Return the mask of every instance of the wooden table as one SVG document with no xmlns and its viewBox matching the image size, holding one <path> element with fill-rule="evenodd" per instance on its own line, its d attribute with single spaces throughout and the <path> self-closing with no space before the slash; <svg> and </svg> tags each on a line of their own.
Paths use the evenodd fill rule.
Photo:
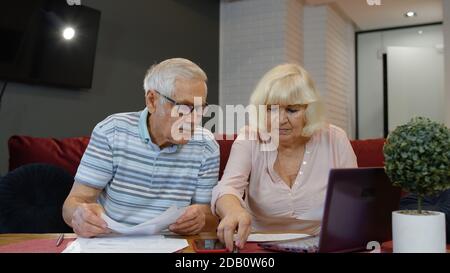
<svg viewBox="0 0 450 273">
<path fill-rule="evenodd" d="M 61 234 L 58 233 L 54 234 L 0 234 L 0 246 L 27 241 L 27 240 L 42 239 L 54 239 L 56 243 L 56 241 Z M 197 235 L 189 236 L 178 236 L 170 235 L 171 238 L 179 238 L 186 239 L 190 245 L 181 251 L 183 253 L 195 253 L 193 246 L 194 240 L 199 239 L 216 239 L 217 237 L 216 232 L 204 232 Z M 273 234 L 278 233 L 296 233 L 309 234 L 315 229 L 309 229 L 311 230 L 305 229 L 307 230 L 295 231 L 284 231 L 264 232 L 267 233 Z M 76 235 L 73 233 L 69 233 L 65 234 L 65 239 L 72 238 L 76 238 Z"/>
<path fill-rule="evenodd" d="M 55 239 L 55 244 L 60 234 L 0 234 L 0 246 L 3 246 L 16 243 L 24 242 L 29 240 L 42 239 Z M 192 236 L 170 236 L 173 238 L 183 238 L 187 240 L 190 245 L 181 251 L 184 253 L 194 253 L 193 244 L 194 239 L 213 239 L 217 238 L 215 233 L 209 232 L 211 233 L 202 233 L 198 235 Z M 64 235 L 65 239 L 76 238 L 77 236 L 72 233 L 68 233 Z"/>
<path fill-rule="evenodd" d="M 24 242 L 29 240 L 42 239 L 52 239 L 57 240 L 60 234 L 0 234 L 0 246 L 3 246 L 16 243 Z M 185 253 L 194 253 L 193 244 L 194 239 L 213 239 L 217 238 L 215 232 L 208 232 L 206 233 L 200 233 L 199 235 L 189 236 L 170 236 L 173 237 L 184 238 L 189 242 L 189 246 L 185 248 L 180 252 Z M 387 242 L 389 243 L 383 244 L 381 252 L 386 253 L 392 252 L 391 243 Z M 76 234 L 70 233 L 65 235 L 65 239 L 72 238 L 76 238 Z M 447 245 L 447 253 L 450 253 L 450 245 Z M 286 232 L 270 232 L 273 233 L 288 233 Z"/>
</svg>

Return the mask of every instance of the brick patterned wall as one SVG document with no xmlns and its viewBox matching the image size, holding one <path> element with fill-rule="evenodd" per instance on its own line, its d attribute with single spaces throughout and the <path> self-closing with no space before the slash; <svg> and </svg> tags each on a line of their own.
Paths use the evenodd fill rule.
<svg viewBox="0 0 450 273">
<path fill-rule="evenodd" d="M 302 12 L 303 5 L 301 0 L 241 0 L 239 1 L 221 1 L 220 82 L 220 91 L 219 102 L 222 107 L 228 104 L 248 104 L 250 96 L 259 79 L 269 70 L 280 63 L 289 62 L 302 62 Z"/>
<path fill-rule="evenodd" d="M 311 73 L 324 100 L 327 108 L 328 120 L 332 123 L 344 129 L 350 137 L 354 137 L 354 33 L 353 24 L 340 15 L 336 9 L 330 6 L 304 7 L 304 66 Z"/>
<path fill-rule="evenodd" d="M 328 107 L 329 121 L 346 130 L 351 138 L 354 134 L 354 31 L 352 23 L 344 18 L 335 8 L 327 5 L 310 7 L 304 5 L 302 0 L 239 0 L 235 1 L 223 0 L 221 4 L 220 57 L 220 73 L 219 102 L 221 106 L 230 105 L 247 104 L 255 86 L 264 73 L 276 65 L 286 62 L 296 62 L 302 64 L 312 75 Z"/>
</svg>

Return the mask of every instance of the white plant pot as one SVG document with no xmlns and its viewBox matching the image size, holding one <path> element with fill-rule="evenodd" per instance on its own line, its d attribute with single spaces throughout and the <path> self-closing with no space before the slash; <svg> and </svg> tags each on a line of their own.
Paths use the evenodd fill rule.
<svg viewBox="0 0 450 273">
<path fill-rule="evenodd" d="M 432 214 L 422 215 L 411 215 L 405 214 L 400 211 L 394 211 L 392 214 L 393 253 L 446 253 L 446 239 L 445 214 L 438 212 L 428 212 Z"/>
</svg>

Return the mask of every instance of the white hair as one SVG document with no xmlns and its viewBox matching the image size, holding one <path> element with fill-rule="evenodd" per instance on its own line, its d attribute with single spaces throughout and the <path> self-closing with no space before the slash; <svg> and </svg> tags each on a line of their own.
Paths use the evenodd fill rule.
<svg viewBox="0 0 450 273">
<path fill-rule="evenodd" d="M 150 67 L 146 74 L 144 81 L 144 90 L 146 95 L 149 90 L 155 90 L 166 96 L 172 97 L 174 92 L 175 82 L 178 80 L 199 80 L 205 82 L 207 81 L 207 77 L 204 71 L 197 65 L 191 61 L 183 58 L 172 58 Z"/>
</svg>

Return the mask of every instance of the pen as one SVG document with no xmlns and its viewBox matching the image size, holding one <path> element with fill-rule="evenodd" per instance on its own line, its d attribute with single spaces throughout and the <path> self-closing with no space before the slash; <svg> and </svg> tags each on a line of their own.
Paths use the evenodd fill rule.
<svg viewBox="0 0 450 273">
<path fill-rule="evenodd" d="M 56 242 L 56 245 L 57 247 L 60 246 L 64 239 L 64 233 L 60 234 Z"/>
</svg>

